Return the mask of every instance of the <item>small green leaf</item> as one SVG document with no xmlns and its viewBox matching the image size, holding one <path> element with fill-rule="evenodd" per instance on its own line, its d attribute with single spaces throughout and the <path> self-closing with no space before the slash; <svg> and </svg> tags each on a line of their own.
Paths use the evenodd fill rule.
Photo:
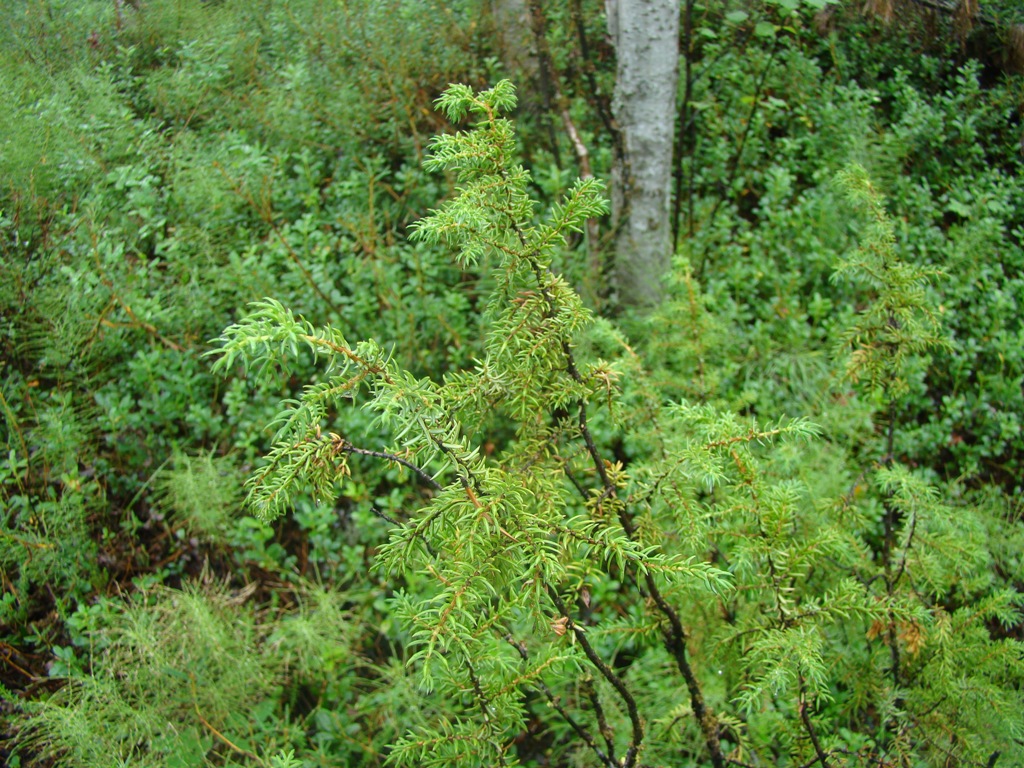
<svg viewBox="0 0 1024 768">
<path fill-rule="evenodd" d="M 776 26 L 767 21 L 762 21 L 757 23 L 754 30 L 755 35 L 762 37 L 771 37 L 775 35 L 776 31 Z"/>
<path fill-rule="evenodd" d="M 729 22 L 735 24 L 740 24 L 747 20 L 749 16 L 745 11 L 739 10 L 735 10 L 725 14 L 725 19 Z"/>
</svg>

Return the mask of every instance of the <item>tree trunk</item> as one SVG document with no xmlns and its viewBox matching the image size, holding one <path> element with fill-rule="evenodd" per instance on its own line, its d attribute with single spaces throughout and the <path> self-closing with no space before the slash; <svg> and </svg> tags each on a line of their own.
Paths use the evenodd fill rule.
<svg viewBox="0 0 1024 768">
<path fill-rule="evenodd" d="M 532 51 L 532 38 L 529 21 L 529 11 L 525 0 L 491 0 L 490 7 L 495 29 L 499 56 L 511 77 L 523 72 L 530 78 L 536 77 L 537 65 L 536 57 Z"/>
<path fill-rule="evenodd" d="M 498 53 L 507 75 L 516 83 L 520 110 L 534 113 L 546 105 L 546 98 L 538 102 L 537 93 L 543 95 L 545 89 L 531 25 L 531 15 L 527 0 L 490 0 L 489 5 L 497 43 Z"/>
<path fill-rule="evenodd" d="M 678 70 L 678 45 L 680 6 L 678 0 L 606 0 L 609 33 L 617 53 L 617 74 L 613 107 L 617 124 L 623 135 L 624 156 L 613 170 L 612 183 L 613 218 L 617 231 L 615 246 L 615 288 L 620 305 L 644 308 L 657 304 L 662 296 L 662 279 L 671 264 L 670 190 L 672 169 L 674 125 Z"/>
</svg>

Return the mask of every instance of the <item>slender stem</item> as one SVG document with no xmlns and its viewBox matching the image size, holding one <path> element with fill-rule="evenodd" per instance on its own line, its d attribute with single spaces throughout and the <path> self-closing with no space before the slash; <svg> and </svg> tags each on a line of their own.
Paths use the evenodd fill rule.
<svg viewBox="0 0 1024 768">
<path fill-rule="evenodd" d="M 312 275 L 288 240 L 283 235 L 275 220 L 269 198 L 260 202 L 256 201 L 251 192 L 235 179 L 219 164 L 214 165 L 232 188 L 234 192 L 248 202 L 252 208 L 273 233 L 285 250 L 288 256 L 299 270 L 304 280 L 308 284 L 324 303 L 331 310 L 340 318 L 347 317 L 341 308 L 326 294 Z"/>
<path fill-rule="evenodd" d="M 478 676 L 468 653 L 464 653 L 463 662 L 468 672 L 482 717 L 484 723 L 493 734 L 492 723 L 492 707 L 489 699 L 484 692 Z M 497 739 L 492 739 L 492 744 L 498 752 L 500 765 L 504 766 L 508 765 L 504 752 Z"/>
<path fill-rule="evenodd" d="M 543 681 L 537 680 L 536 685 L 546 697 L 549 703 L 596 755 L 601 762 L 610 768 L 619 768 L 619 763 L 614 757 L 614 744 L 605 734 L 603 728 L 607 728 L 607 723 L 603 721 L 603 717 L 599 716 L 599 725 L 605 738 L 609 753 L 602 751 L 588 730 L 577 721 L 572 716 L 562 705 L 559 699 Z M 529 655 L 524 643 L 515 641 L 510 632 L 503 638 L 515 648 L 524 662 L 528 661 Z"/>
<path fill-rule="evenodd" d="M 299 270 L 304 280 L 313 290 L 329 309 L 333 311 L 337 317 L 344 318 L 348 316 L 324 291 L 305 265 L 289 241 L 285 238 L 277 224 L 273 218 L 269 217 L 264 220 L 284 248 L 288 256 Z"/>
<path fill-rule="evenodd" d="M 400 528 L 405 526 L 401 521 L 397 520 L 381 510 L 374 505 L 371 509 L 374 515 L 387 522 Z M 415 537 L 420 539 L 424 545 L 429 555 L 436 560 L 438 557 L 438 552 L 430 543 L 421 531 L 413 533 Z"/>
<path fill-rule="evenodd" d="M 591 168 L 589 150 L 583 141 L 570 113 L 570 103 L 564 94 L 560 85 L 560 76 L 555 67 L 547 40 L 547 18 L 541 0 L 528 0 L 531 24 L 542 71 L 546 73 L 546 78 L 550 85 L 553 105 L 559 114 L 564 128 L 576 155 L 579 167 L 579 177 L 584 180 L 593 179 L 593 174 Z M 599 274 L 600 266 L 595 257 L 600 238 L 598 222 L 597 218 L 588 218 L 586 224 L 588 259 L 592 267 L 587 274 Z M 592 302 L 596 303 L 598 294 L 597 286 L 587 286 Z"/>
<path fill-rule="evenodd" d="M 600 698 L 593 684 L 592 680 L 588 678 L 583 683 L 584 691 L 590 701 L 595 713 L 598 724 L 599 730 L 610 752 L 614 753 L 614 734 L 608 723 Z"/>
<path fill-rule="evenodd" d="M 724 768 L 727 762 L 721 746 L 717 719 L 706 703 L 698 680 L 688 659 L 686 647 L 687 635 L 677 612 L 662 596 L 652 575 L 648 572 L 645 576 L 646 585 L 650 596 L 668 621 L 669 629 L 665 633 L 666 646 L 672 655 L 685 681 L 690 696 L 692 709 L 702 731 L 714 768 Z"/>
<path fill-rule="evenodd" d="M 892 553 L 895 547 L 895 528 L 897 521 L 897 510 L 888 497 L 884 500 L 884 515 L 883 519 L 884 533 L 882 559 L 887 595 L 892 598 L 896 585 L 892 572 Z M 894 613 L 889 612 L 889 626 L 887 636 L 891 660 L 890 673 L 895 687 L 900 686 L 901 670 L 901 660 Z M 886 442 L 886 454 L 882 462 L 885 467 L 891 466 L 894 461 L 895 421 L 896 399 L 890 397 L 888 403 L 888 420 Z M 902 698 L 897 698 L 897 706 L 902 705 Z"/>
<path fill-rule="evenodd" d="M 566 476 L 584 501 L 588 500 L 590 497 L 586 490 L 576 477 L 567 463 L 564 468 Z"/>
<path fill-rule="evenodd" d="M 554 108 L 558 111 L 578 158 L 580 169 L 580 177 L 584 179 L 593 178 L 590 166 L 588 150 L 580 138 L 579 133 L 569 113 L 569 103 L 560 87 L 560 75 L 555 67 L 547 40 L 547 18 L 541 0 L 528 0 L 531 25 L 542 70 L 546 73 L 551 92 Z"/>
<path fill-rule="evenodd" d="M 717 719 L 707 706 L 699 683 L 687 657 L 686 644 L 687 635 L 678 614 L 662 595 L 652 574 L 648 571 L 645 575 L 645 583 L 650 596 L 670 624 L 665 639 L 667 648 L 671 652 L 686 683 L 691 699 L 691 705 L 703 733 L 715 768 L 723 768 L 726 762 L 719 740 Z M 583 439 L 606 493 L 610 496 L 615 495 L 616 489 L 607 473 L 605 462 L 598 449 L 589 428 L 586 417 L 586 404 L 582 400 L 579 405 L 578 425 Z M 569 375 L 577 382 L 582 382 L 582 378 L 576 366 L 572 351 L 567 342 L 562 343 Z M 636 528 L 623 506 L 619 511 L 619 522 L 630 539 L 636 540 Z"/>
<path fill-rule="evenodd" d="M 911 512 L 909 526 L 909 530 L 906 545 L 901 552 L 899 562 L 896 573 L 892 578 L 892 588 L 895 588 L 905 572 L 909 554 L 913 541 L 916 528 L 917 516 L 914 512 Z"/>
<path fill-rule="evenodd" d="M 822 747 L 813 724 L 808 713 L 809 705 L 806 699 L 806 687 L 802 675 L 799 676 L 800 696 L 798 706 L 799 714 L 813 746 L 817 759 L 823 768 L 830 768 L 827 754 Z"/>
<path fill-rule="evenodd" d="M 622 134 L 613 115 L 609 98 L 601 90 L 597 81 L 594 65 L 590 53 L 590 48 L 586 34 L 581 0 L 570 0 L 570 13 L 576 28 L 580 44 L 583 72 L 587 80 L 587 88 L 601 122 L 611 139 L 613 156 L 620 161 L 624 155 Z"/>
<path fill-rule="evenodd" d="M 601 658 L 590 643 L 583 628 L 576 624 L 562 599 L 552 585 L 546 585 L 549 596 L 566 624 L 566 628 L 571 631 L 591 663 L 606 680 L 610 683 L 624 703 L 631 725 L 632 732 L 630 745 L 621 761 L 622 768 L 632 768 L 637 765 L 637 760 L 644 735 L 644 728 L 635 699 L 623 681 Z"/>
<path fill-rule="evenodd" d="M 30 470 L 29 463 L 30 454 L 25 441 L 23 431 L 13 411 L 3 393 L 2 389 L 0 389 L 0 404 L 6 417 L 9 428 L 13 430 L 17 437 L 21 448 L 21 455 L 25 462 L 24 482 L 28 482 Z M 19 489 L 23 491 L 23 481 L 16 472 L 14 476 L 19 485 Z"/>
<path fill-rule="evenodd" d="M 756 86 L 750 110 L 739 145 L 730 165 L 731 165 L 722 195 L 716 201 L 708 218 L 708 227 L 713 226 L 718 212 L 722 204 L 728 196 L 740 166 L 744 150 L 753 125 L 755 116 L 761 101 L 761 95 L 769 73 L 772 67 L 779 45 L 779 38 L 777 36 L 768 60 Z M 702 279 L 706 260 L 703 253 L 695 275 L 698 280 Z"/>
<path fill-rule="evenodd" d="M 196 716 L 201 723 L 218 739 L 234 751 L 255 761 L 260 765 L 266 765 L 266 763 L 257 755 L 237 745 L 230 740 L 207 720 L 203 715 L 200 709 L 195 677 L 195 673 L 189 672 L 188 674 L 193 704 Z"/>
<path fill-rule="evenodd" d="M 559 144 L 556 135 L 553 122 L 550 118 L 550 112 L 553 106 L 557 109 L 560 98 L 560 90 L 558 84 L 558 75 L 554 68 L 547 44 L 545 30 L 546 18 L 538 0 L 527 0 L 531 27 L 537 49 L 537 57 L 539 61 L 539 84 L 545 112 L 542 118 L 546 126 L 549 136 L 550 149 L 557 168 L 562 168 Z"/>
<path fill-rule="evenodd" d="M 415 473 L 428 485 L 435 490 L 439 491 L 443 488 L 437 481 L 421 468 L 405 459 L 396 455 L 388 453 L 359 448 L 344 440 L 341 450 L 347 453 L 362 455 L 383 459 L 399 464 L 411 470 Z"/>
</svg>

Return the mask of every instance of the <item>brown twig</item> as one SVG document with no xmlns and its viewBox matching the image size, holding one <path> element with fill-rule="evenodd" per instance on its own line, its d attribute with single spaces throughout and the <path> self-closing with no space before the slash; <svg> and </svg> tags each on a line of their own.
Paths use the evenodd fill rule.
<svg viewBox="0 0 1024 768">
<path fill-rule="evenodd" d="M 26 462 L 24 480 L 15 475 L 18 479 L 19 489 L 23 489 L 22 483 L 28 481 L 29 477 L 29 465 L 28 467 L 29 454 L 22 429 L 1 388 L 0 390 L 0 406 L 3 410 L 9 426 L 15 433 L 18 439 L 21 449 L 23 458 Z"/>
<path fill-rule="evenodd" d="M 31 680 L 35 681 L 39 679 L 36 675 L 26 670 L 12 660 L 13 654 L 18 652 L 16 648 L 4 642 L 0 642 L 0 647 L 5 651 L 2 657 L 3 662 Z"/>
<path fill-rule="evenodd" d="M 812 722 L 808 713 L 808 709 L 809 705 L 806 699 L 806 688 L 802 673 L 799 677 L 799 684 L 800 690 L 798 708 L 801 720 L 814 748 L 817 758 L 816 762 L 819 762 L 823 768 L 830 768 L 827 754 L 823 749 Z"/>
<path fill-rule="evenodd" d="M 110 321 L 104 317 L 105 309 L 97 321 L 97 326 L 102 325 L 113 328 L 126 327 L 136 327 L 140 328 L 156 338 L 162 343 L 171 349 L 179 353 L 184 351 L 184 347 L 162 335 L 155 326 L 150 323 L 140 320 L 135 314 L 130 305 L 120 297 L 113 283 L 107 275 L 101 264 L 98 251 L 98 239 L 94 232 L 93 239 L 95 262 L 101 281 L 110 292 L 112 301 L 121 307 L 131 320 L 131 324 L 123 324 Z"/>
<path fill-rule="evenodd" d="M 399 464 L 409 469 L 419 476 L 426 484 L 436 491 L 442 491 L 442 486 L 422 468 L 403 458 L 394 454 L 359 448 L 340 437 L 339 439 L 341 443 L 340 450 L 347 453 L 362 455 L 383 459 Z"/>
<path fill-rule="evenodd" d="M 583 180 L 593 179 L 589 151 L 582 139 L 570 113 L 570 105 L 560 86 L 560 76 L 555 68 L 547 41 L 547 18 L 540 0 L 528 0 L 530 12 L 531 27 L 535 39 L 542 72 L 546 72 L 546 78 L 551 88 L 554 105 L 572 145 L 579 165 L 579 177 Z M 600 237 L 599 225 L 597 218 L 588 218 L 586 222 L 587 242 L 592 268 L 591 273 L 598 274 L 600 265 L 596 263 L 595 256 Z M 591 289 L 592 298 L 596 298 L 597 292 Z"/>
<path fill-rule="evenodd" d="M 188 673 L 195 711 L 197 717 L 204 726 L 217 738 L 234 751 L 255 761 L 259 764 L 265 766 L 266 764 L 261 758 L 253 753 L 238 746 L 231 741 L 225 736 L 203 716 L 199 707 L 194 673 L 190 672 Z"/>
<path fill-rule="evenodd" d="M 614 753 L 614 733 L 609 725 L 597 691 L 595 688 L 592 679 L 588 678 L 583 683 L 583 689 L 585 694 L 590 701 L 593 708 L 600 732 L 610 753 Z"/>
<path fill-rule="evenodd" d="M 482 717 L 485 724 L 490 728 L 491 724 L 491 711 L 492 707 L 489 699 L 484 692 L 472 662 L 467 652 L 464 656 L 463 662 L 466 666 Z M 503 750 L 496 740 L 492 740 L 492 744 L 498 752 L 500 765 L 505 766 L 508 764 Z"/>
<path fill-rule="evenodd" d="M 636 765 L 644 735 L 644 728 L 635 699 L 624 682 L 600 657 L 586 636 L 584 628 L 579 626 L 572 618 L 565 603 L 551 585 L 545 585 L 549 595 L 566 627 L 571 632 L 582 648 L 589 661 L 616 691 L 626 707 L 632 730 L 630 744 L 620 763 L 623 768 L 632 768 Z"/>
<path fill-rule="evenodd" d="M 572 729 L 594 752 L 602 763 L 611 768 L 619 768 L 619 763 L 614 757 L 614 747 L 609 741 L 609 751 L 606 755 L 596 743 L 589 731 L 577 721 L 572 716 L 562 705 L 560 700 L 543 681 L 538 680 L 534 683 L 548 700 L 549 704 L 566 722 Z M 503 638 L 517 651 L 524 662 L 528 661 L 529 657 L 525 643 L 516 641 L 510 632 Z"/>
<path fill-rule="evenodd" d="M 736 153 L 732 159 L 722 194 L 716 201 L 707 219 L 707 227 L 711 228 L 723 203 L 730 192 L 740 166 L 745 148 L 754 123 L 756 114 L 761 102 L 762 93 L 778 52 L 781 38 L 777 35 L 766 64 L 756 85 L 750 108 Z M 703 252 L 695 273 L 698 280 L 702 280 L 706 259 Z"/>
</svg>

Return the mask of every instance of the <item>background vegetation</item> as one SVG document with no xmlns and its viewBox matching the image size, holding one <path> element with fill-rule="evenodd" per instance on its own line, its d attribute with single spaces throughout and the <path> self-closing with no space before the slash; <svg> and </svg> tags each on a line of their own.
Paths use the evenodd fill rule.
<svg viewBox="0 0 1024 768">
<path fill-rule="evenodd" d="M 1011 2 L 926 9 L 913 2 L 842 5 L 790 0 L 687 2 L 674 189 L 675 265 L 663 305 L 642 317 L 610 304 L 603 269 L 614 234 L 594 188 L 573 187 L 581 169 L 557 111 L 568 109 L 598 180 L 608 176 L 617 139 L 608 106 L 615 72 L 599 2 L 544 3 L 548 62 L 512 72 L 491 4 L 472 0 L 24 1 L 0 10 L 0 79 L 8 106 L 0 115 L 0 387 L 2 758 L 9 765 L 575 765 L 1016 765 L 1023 762 L 1024 584 L 1024 95 L 1019 12 Z M 350 387 L 341 350 L 381 355 Z M 484 133 L 459 134 L 486 162 L 461 166 L 454 134 L 477 120 Z M 519 106 L 505 87 L 476 96 L 507 76 L 519 82 Z M 247 492 L 255 510 L 287 513 L 271 525 L 246 512 Z M 541 239 L 528 248 L 499 238 L 519 230 Z M 415 393 L 431 411 L 395 404 Z M 278 482 L 288 504 L 261 495 Z M 466 88 L 435 105 L 450 82 Z"/>
</svg>

